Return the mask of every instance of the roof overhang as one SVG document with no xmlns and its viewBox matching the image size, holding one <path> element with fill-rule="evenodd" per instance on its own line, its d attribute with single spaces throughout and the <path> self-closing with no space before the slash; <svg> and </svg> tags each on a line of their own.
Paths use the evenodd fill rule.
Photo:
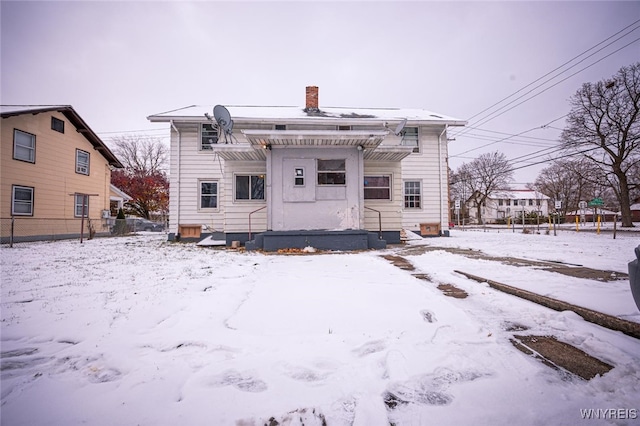
<svg viewBox="0 0 640 426">
<path fill-rule="evenodd" d="M 84 136 L 103 157 L 108 161 L 110 165 L 116 168 L 122 168 L 124 167 L 115 155 L 97 135 L 93 131 L 74 109 L 71 105 L 53 105 L 52 106 L 28 107 L 18 108 L 14 110 L 3 111 L 0 117 L 5 118 L 27 114 L 31 114 L 35 115 L 48 112 L 58 112 L 63 114 L 75 127 L 78 133 Z"/>
<path fill-rule="evenodd" d="M 402 160 L 413 152 L 414 147 L 410 146 L 378 146 L 375 150 L 371 150 L 365 149 L 364 154 L 364 160 L 370 161 L 391 162 L 398 162 Z"/>
<path fill-rule="evenodd" d="M 388 131 L 308 131 L 283 130 L 281 131 L 269 130 L 241 130 L 251 145 L 256 147 L 281 146 L 305 146 L 314 147 L 323 146 L 336 147 L 340 146 L 349 147 L 356 147 L 360 146 L 365 149 L 376 149 L 388 134 Z"/>
<path fill-rule="evenodd" d="M 226 161 L 266 161 L 266 149 L 261 148 L 257 148 L 253 146 L 241 145 L 231 145 L 219 144 L 214 147 L 214 151 L 223 159 Z"/>
</svg>

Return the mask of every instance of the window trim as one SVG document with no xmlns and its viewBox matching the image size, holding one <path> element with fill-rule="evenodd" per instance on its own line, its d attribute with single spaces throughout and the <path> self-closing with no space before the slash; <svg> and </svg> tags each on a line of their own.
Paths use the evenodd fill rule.
<svg viewBox="0 0 640 426">
<path fill-rule="evenodd" d="M 33 187 L 22 185 L 12 185 L 11 196 L 11 216 L 29 216 L 33 217 L 35 208 L 35 188 Z M 31 194 L 30 205 L 30 213 L 15 212 L 15 204 L 16 200 L 15 195 L 15 189 L 21 189 L 30 190 Z"/>
<path fill-rule="evenodd" d="M 423 208 L 422 198 L 423 193 L 422 189 L 422 180 L 403 180 L 403 209 L 410 210 L 422 210 Z M 407 206 L 407 196 L 415 196 L 415 194 L 407 194 L 407 183 L 418 183 L 417 187 L 421 193 L 418 194 L 419 200 L 419 207 L 413 207 Z"/>
<path fill-rule="evenodd" d="M 405 146 L 411 146 L 413 147 L 412 154 L 418 154 L 422 152 L 420 140 L 421 140 L 420 135 L 421 137 L 420 127 L 418 126 L 408 126 L 403 129 L 401 138 L 400 145 Z M 408 129 L 416 129 L 417 146 L 406 144 L 405 141 L 405 136 Z"/>
<path fill-rule="evenodd" d="M 220 185 L 219 180 L 215 179 L 198 179 L 198 204 L 197 206 L 199 211 L 208 211 L 206 212 L 215 211 L 219 211 L 220 205 Z M 216 201 L 216 207 L 202 207 L 202 183 L 216 183 L 216 191 L 215 195 Z M 215 196 L 212 194 L 204 194 L 210 197 Z"/>
<path fill-rule="evenodd" d="M 65 125 L 65 123 L 63 120 L 59 119 L 56 117 L 52 116 L 51 119 L 51 129 L 55 131 L 63 134 L 65 133 L 64 129 Z M 58 122 L 61 126 L 61 130 L 56 128 L 54 124 L 58 124 Z"/>
<path fill-rule="evenodd" d="M 36 135 L 16 128 L 14 128 L 13 149 L 13 159 L 33 164 L 35 164 L 36 160 L 35 155 L 36 157 Z M 16 156 L 16 149 L 17 141 L 16 137 L 17 133 L 18 132 L 32 137 L 33 146 L 28 148 L 21 145 L 21 147 L 31 150 L 32 156 L 32 160 L 20 158 Z"/>
<path fill-rule="evenodd" d="M 242 203 L 251 202 L 266 202 L 266 173 L 234 173 L 233 178 L 233 201 Z M 237 198 L 237 177 L 249 177 L 249 198 Z M 251 177 L 258 177 L 262 176 L 263 182 L 263 198 L 251 198 L 252 194 Z"/>
<path fill-rule="evenodd" d="M 347 186 L 346 178 L 347 178 L 346 166 L 347 160 L 346 158 L 316 158 L 316 185 L 322 187 Z M 344 183 L 320 183 L 320 174 L 344 174 Z M 320 161 L 340 161 L 344 162 L 344 168 L 341 170 L 320 170 Z"/>
<path fill-rule="evenodd" d="M 82 150 L 78 148 L 76 148 L 75 172 L 78 174 L 89 176 L 90 174 L 90 153 L 87 151 Z M 80 167 L 79 160 L 79 153 L 83 153 L 87 155 L 87 159 L 86 172 L 83 172 Z"/>
<path fill-rule="evenodd" d="M 213 152 L 213 145 L 217 145 L 219 142 L 219 131 L 216 124 L 210 123 L 200 123 L 198 135 L 198 151 L 203 152 Z M 215 131 L 216 133 L 215 142 L 206 145 L 211 148 L 204 148 L 203 140 L 205 132 L 204 126 L 210 126 L 212 132 Z"/>
<path fill-rule="evenodd" d="M 74 195 L 74 216 L 75 218 L 79 218 L 83 217 L 82 211 L 79 215 L 78 212 L 78 208 L 82 209 L 83 202 L 82 200 L 79 204 L 78 201 L 78 197 L 86 197 L 87 202 L 86 205 L 86 212 L 84 215 L 85 219 L 89 217 L 90 205 L 90 197 L 85 194 L 77 193 L 75 194 Z"/>
<path fill-rule="evenodd" d="M 389 193 L 389 198 L 366 198 L 366 191 L 367 187 L 363 181 L 364 196 L 363 194 L 364 200 L 370 200 L 380 202 L 389 201 L 393 201 L 393 179 L 392 174 L 372 174 L 370 175 L 364 175 L 364 181 L 368 178 L 377 178 L 381 177 L 383 178 L 387 177 L 389 182 L 388 187 L 383 186 L 379 186 L 369 187 L 369 189 L 388 189 Z"/>
</svg>

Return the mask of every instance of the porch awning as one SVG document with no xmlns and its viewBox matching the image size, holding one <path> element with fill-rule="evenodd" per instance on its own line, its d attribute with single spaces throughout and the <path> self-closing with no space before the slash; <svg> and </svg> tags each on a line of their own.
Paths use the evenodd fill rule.
<svg viewBox="0 0 640 426">
<path fill-rule="evenodd" d="M 270 130 L 242 130 L 250 144 L 256 147 L 277 146 L 350 146 L 354 147 L 361 146 L 365 149 L 374 149 L 382 142 L 387 135 L 389 131 L 324 131 Z"/>
<path fill-rule="evenodd" d="M 401 145 L 397 146 L 380 146 L 375 149 L 365 149 L 364 154 L 364 160 L 371 161 L 376 161 L 395 162 L 400 161 L 412 153 L 414 147 L 410 146 L 404 146 Z"/>
<path fill-rule="evenodd" d="M 223 159 L 227 161 L 265 161 L 266 157 L 265 150 L 261 148 L 257 148 L 253 146 L 244 144 L 242 145 L 233 145 L 219 144 L 215 146 L 214 151 Z"/>
</svg>

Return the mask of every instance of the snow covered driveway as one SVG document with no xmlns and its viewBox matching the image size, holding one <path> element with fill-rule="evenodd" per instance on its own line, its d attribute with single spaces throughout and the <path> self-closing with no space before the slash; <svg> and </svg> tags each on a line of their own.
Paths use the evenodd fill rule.
<svg viewBox="0 0 640 426">
<path fill-rule="evenodd" d="M 587 409 L 624 409 L 628 418 L 589 420 L 585 424 L 637 424 L 640 395 L 640 341 L 594 325 L 569 312 L 556 312 L 498 292 L 453 273 L 454 267 L 514 285 L 543 281 L 535 290 L 581 305 L 603 305 L 608 312 L 637 322 L 640 317 L 629 298 L 628 281 L 604 283 L 470 259 L 439 251 L 409 257 L 416 267 L 439 282 L 455 284 L 469 293 L 468 299 L 446 298 L 433 284 L 416 278 L 380 257 L 381 252 L 284 256 L 234 252 L 165 242 L 163 235 L 142 235 L 134 237 L 17 245 L 14 249 L 2 247 L 2 382 L 1 425 L 262 425 L 272 418 L 282 424 L 375 425 L 467 424 L 482 425 L 540 424 L 579 424 Z M 614 366 L 613 371 L 589 381 L 562 375 L 518 351 L 509 342 L 514 324 L 528 328 L 528 332 L 555 336 Z M 558 252 L 568 252 L 574 241 L 506 233 L 489 248 L 489 237 L 455 231 L 450 239 L 422 240 L 411 244 L 466 244 L 511 255 L 506 239 L 527 238 L 528 253 L 560 245 Z M 597 263 L 625 273 L 624 255 L 635 242 L 620 239 L 598 258 Z"/>
</svg>

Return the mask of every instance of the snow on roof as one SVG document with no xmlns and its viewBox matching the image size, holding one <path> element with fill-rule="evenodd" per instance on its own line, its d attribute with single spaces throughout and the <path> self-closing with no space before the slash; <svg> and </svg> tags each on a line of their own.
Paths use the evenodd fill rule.
<svg viewBox="0 0 640 426">
<path fill-rule="evenodd" d="M 226 105 L 232 119 L 239 121 L 245 121 L 261 119 L 286 120 L 309 119 L 325 119 L 384 120 L 401 121 L 405 119 L 409 121 L 426 121 L 459 126 L 465 125 L 466 121 L 421 109 L 377 108 L 324 107 L 316 111 L 307 111 L 304 107 L 288 106 L 234 106 Z M 184 108 L 163 112 L 149 116 L 148 119 L 153 122 L 165 122 L 171 120 L 187 120 L 195 118 L 202 119 L 206 113 L 212 115 L 213 105 L 193 105 Z"/>
</svg>

